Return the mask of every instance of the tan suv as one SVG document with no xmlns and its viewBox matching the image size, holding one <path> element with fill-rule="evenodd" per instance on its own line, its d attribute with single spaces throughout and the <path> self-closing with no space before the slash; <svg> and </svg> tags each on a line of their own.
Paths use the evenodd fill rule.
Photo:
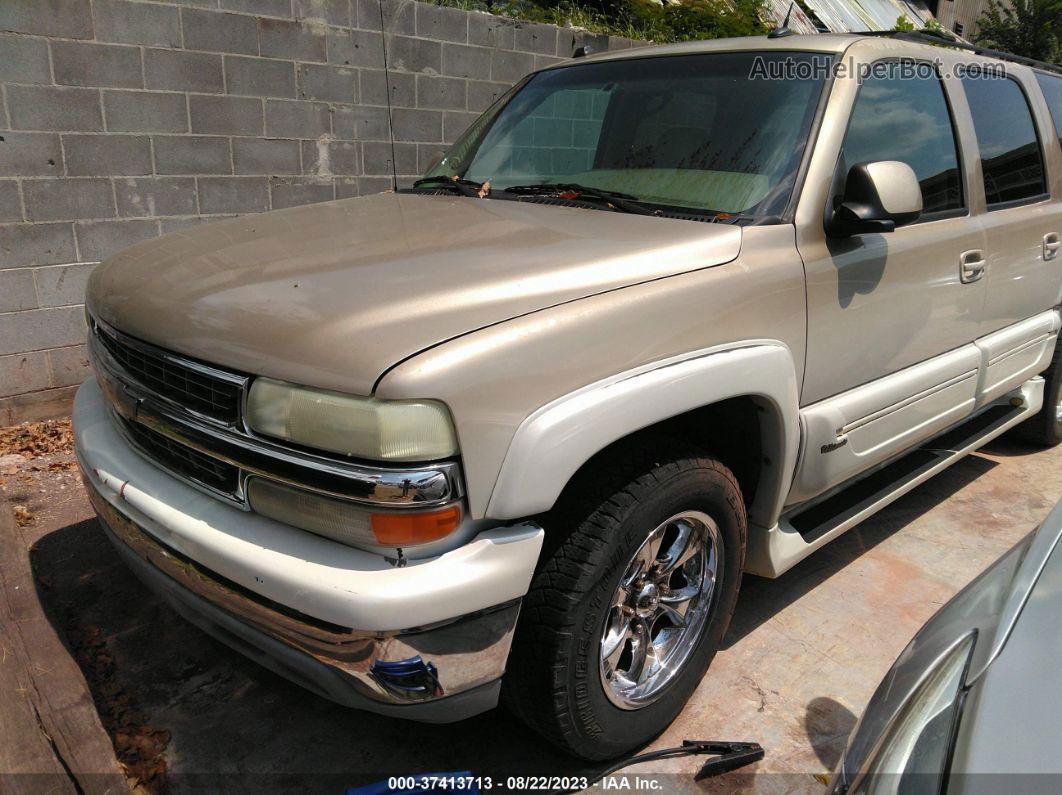
<svg viewBox="0 0 1062 795">
<path fill-rule="evenodd" d="M 689 43 L 585 58 L 534 73 L 487 111 L 427 176 L 410 189 L 227 221 L 133 246 L 94 271 L 87 300 L 96 377 L 81 388 L 75 410 L 78 451 L 91 497 L 120 555 L 191 622 L 313 691 L 350 706 L 418 720 L 452 722 L 505 702 L 528 724 L 575 755 L 604 759 L 645 743 L 671 721 L 700 681 L 727 628 L 744 571 L 772 577 L 1012 425 L 1046 445 L 1062 435 L 1058 337 L 1062 283 L 1062 76 L 1057 70 L 891 37 L 815 35 Z"/>
</svg>

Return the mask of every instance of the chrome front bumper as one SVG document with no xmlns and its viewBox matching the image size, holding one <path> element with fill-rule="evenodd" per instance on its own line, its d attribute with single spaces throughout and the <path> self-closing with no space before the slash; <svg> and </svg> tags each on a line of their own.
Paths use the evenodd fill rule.
<svg viewBox="0 0 1062 795">
<path fill-rule="evenodd" d="M 90 499 L 116 549 L 139 578 L 193 624 L 274 671 L 331 700 L 360 709 L 427 722 L 457 721 L 495 706 L 520 605 L 541 546 L 542 530 L 529 525 L 486 531 L 465 547 L 435 558 L 395 568 L 380 558 L 231 507 L 182 483 L 140 457 L 116 431 L 97 386 L 90 380 L 78 395 L 74 413 L 78 457 Z"/>
</svg>

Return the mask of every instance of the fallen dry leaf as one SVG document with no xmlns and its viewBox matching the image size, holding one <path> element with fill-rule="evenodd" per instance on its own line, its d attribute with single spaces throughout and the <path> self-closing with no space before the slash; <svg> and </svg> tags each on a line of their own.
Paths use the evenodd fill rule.
<svg viewBox="0 0 1062 795">
<path fill-rule="evenodd" d="M 15 519 L 18 526 L 23 527 L 30 525 L 34 522 L 33 514 L 23 505 L 15 505 L 13 508 Z"/>
<path fill-rule="evenodd" d="M 19 455 L 31 459 L 41 455 L 56 453 L 69 453 L 73 451 L 73 437 L 71 423 L 68 419 L 27 423 L 0 429 L 0 456 Z"/>
</svg>

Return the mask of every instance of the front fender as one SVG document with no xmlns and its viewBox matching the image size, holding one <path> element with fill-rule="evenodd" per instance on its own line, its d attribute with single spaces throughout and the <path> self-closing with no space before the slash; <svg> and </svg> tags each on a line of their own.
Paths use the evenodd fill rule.
<svg viewBox="0 0 1062 795">
<path fill-rule="evenodd" d="M 593 455 L 625 436 L 683 413 L 730 398 L 750 396 L 761 405 L 761 438 L 764 460 L 757 496 L 749 512 L 750 524 L 771 528 L 776 522 L 791 481 L 799 448 L 798 387 L 793 357 L 785 344 L 770 340 L 756 340 L 718 346 L 655 362 L 589 385 L 549 403 L 528 416 L 518 428 L 507 451 L 485 513 L 495 519 L 516 519 L 550 510 L 568 481 Z"/>
</svg>

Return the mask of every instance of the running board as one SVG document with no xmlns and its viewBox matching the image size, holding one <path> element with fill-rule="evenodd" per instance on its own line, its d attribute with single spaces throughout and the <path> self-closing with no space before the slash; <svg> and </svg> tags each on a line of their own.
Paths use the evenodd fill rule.
<svg viewBox="0 0 1062 795">
<path fill-rule="evenodd" d="M 777 577 L 814 551 L 899 498 L 944 469 L 1039 411 L 1042 404 L 1044 380 L 1037 376 L 967 420 L 814 505 L 783 515 L 776 526 L 768 530 L 750 528 L 746 570 L 762 576 Z"/>
</svg>

